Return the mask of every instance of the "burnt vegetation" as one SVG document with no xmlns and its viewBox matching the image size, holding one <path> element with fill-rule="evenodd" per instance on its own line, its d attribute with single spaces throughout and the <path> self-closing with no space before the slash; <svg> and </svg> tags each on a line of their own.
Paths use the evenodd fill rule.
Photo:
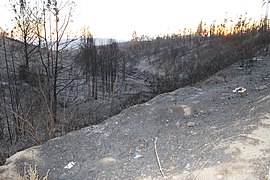
<svg viewBox="0 0 270 180">
<path fill-rule="evenodd" d="M 143 35 L 139 38 L 134 31 L 131 41 L 119 43 L 112 39 L 102 45 L 97 45 L 93 36 L 88 28 L 83 29 L 81 37 L 76 39 L 67 38 L 67 28 L 72 17 L 73 3 L 68 1 L 64 4 L 55 0 L 47 1 L 43 0 L 37 1 L 41 5 L 33 7 L 24 0 L 19 1 L 11 1 L 14 14 L 15 29 L 9 30 L 1 30 L 0 45 L 1 56 L 0 93 L 0 164 L 4 163 L 4 159 L 18 151 L 33 145 L 40 144 L 50 139 L 87 126 L 100 123 L 107 118 L 118 113 L 124 109 L 136 104 L 145 102 L 158 94 L 171 91 L 184 86 L 191 85 L 203 80 L 229 65 L 242 60 L 250 59 L 255 56 L 268 53 L 270 40 L 269 21 L 267 16 L 259 21 L 248 19 L 241 15 L 235 23 L 225 18 L 223 23 L 219 24 L 215 22 L 209 25 L 200 21 L 196 33 L 187 28 L 177 34 L 154 37 Z M 243 64 L 250 74 L 250 66 Z"/>
</svg>

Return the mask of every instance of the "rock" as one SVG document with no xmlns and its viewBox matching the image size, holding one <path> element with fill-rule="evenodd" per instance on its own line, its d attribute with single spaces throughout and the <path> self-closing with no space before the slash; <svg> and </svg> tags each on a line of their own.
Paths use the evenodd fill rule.
<svg viewBox="0 0 270 180">
<path fill-rule="evenodd" d="M 241 86 L 236 88 L 232 91 L 235 93 L 241 94 L 240 95 L 242 98 L 246 93 L 246 91 L 247 89 Z"/>
<path fill-rule="evenodd" d="M 173 113 L 173 110 L 169 108 L 167 110 L 168 113 Z"/>
<path fill-rule="evenodd" d="M 140 144 L 139 147 L 139 149 L 144 149 L 145 145 L 144 144 Z"/>
<path fill-rule="evenodd" d="M 185 170 L 186 171 L 183 171 L 184 176 L 187 176 L 191 174 L 189 171 Z"/>
<path fill-rule="evenodd" d="M 74 162 L 70 162 L 63 168 L 67 169 L 71 169 L 76 163 Z"/>
<path fill-rule="evenodd" d="M 223 176 L 222 175 L 218 175 L 217 178 L 219 180 L 223 178 Z"/>
<path fill-rule="evenodd" d="M 191 167 L 192 166 L 188 163 L 185 167 L 186 171 L 190 171 Z"/>
<path fill-rule="evenodd" d="M 180 124 L 179 120 L 178 122 L 175 123 L 177 124 L 175 124 L 177 128 L 179 128 L 181 124 Z"/>
<path fill-rule="evenodd" d="M 188 122 L 187 125 L 189 127 L 194 127 L 195 126 L 195 122 Z"/>
<path fill-rule="evenodd" d="M 134 159 L 137 159 L 142 157 L 142 155 L 140 154 L 136 154 L 134 157 Z"/>
<path fill-rule="evenodd" d="M 169 166 L 168 171 L 168 172 L 172 172 L 176 170 L 177 170 L 177 166 Z"/>
</svg>

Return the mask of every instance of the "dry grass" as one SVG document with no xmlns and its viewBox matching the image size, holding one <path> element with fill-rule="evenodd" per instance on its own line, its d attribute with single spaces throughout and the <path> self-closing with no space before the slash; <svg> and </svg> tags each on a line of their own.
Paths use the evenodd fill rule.
<svg viewBox="0 0 270 180">
<path fill-rule="evenodd" d="M 47 172 L 45 176 L 40 178 L 39 177 L 38 171 L 37 170 L 37 166 L 35 165 L 34 169 L 30 163 L 29 168 L 30 169 L 26 169 L 24 170 L 24 174 L 23 176 L 19 175 L 19 172 L 17 176 L 16 175 L 16 180 L 48 180 L 49 170 Z"/>
</svg>

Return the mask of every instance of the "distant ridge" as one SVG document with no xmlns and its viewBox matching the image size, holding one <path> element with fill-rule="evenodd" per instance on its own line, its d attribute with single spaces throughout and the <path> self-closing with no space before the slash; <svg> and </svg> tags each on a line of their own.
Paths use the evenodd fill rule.
<svg viewBox="0 0 270 180">
<path fill-rule="evenodd" d="M 81 39 L 79 38 L 75 38 L 73 39 L 63 39 L 60 44 L 61 47 L 63 47 L 67 45 L 67 43 L 70 44 L 66 47 L 71 48 L 75 48 L 75 49 L 79 48 L 80 42 L 81 44 Z M 97 46 L 106 45 L 112 42 L 112 41 L 115 42 L 120 43 L 129 42 L 126 40 L 121 40 L 109 38 L 94 38 L 95 45 Z"/>
<path fill-rule="evenodd" d="M 124 40 L 109 38 L 94 38 L 96 45 L 104 45 L 109 44 L 111 40 L 112 40 L 118 43 L 126 42 L 129 40 Z"/>
</svg>

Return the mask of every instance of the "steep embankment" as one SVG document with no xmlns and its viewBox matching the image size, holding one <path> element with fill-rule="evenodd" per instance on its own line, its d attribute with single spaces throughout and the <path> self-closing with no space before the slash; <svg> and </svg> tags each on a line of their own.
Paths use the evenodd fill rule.
<svg viewBox="0 0 270 180">
<path fill-rule="evenodd" d="M 168 179 L 262 179 L 267 178 L 270 158 L 270 74 L 270 58 L 266 57 L 254 62 L 251 72 L 245 68 L 241 69 L 237 63 L 194 87 L 182 88 L 170 93 L 160 95 L 146 103 L 132 107 L 96 126 L 90 126 L 49 141 L 43 145 L 34 147 L 18 153 L 8 159 L 5 165 L 0 168 L 0 179 L 13 179 L 17 170 L 23 173 L 23 168 L 27 168 L 29 164 L 36 165 L 40 175 L 45 175 L 49 169 L 49 179 L 163 179 L 161 170 Z M 242 95 L 233 92 L 234 89 L 241 86 L 248 90 Z M 72 162 L 73 166 L 66 166 Z"/>
</svg>

